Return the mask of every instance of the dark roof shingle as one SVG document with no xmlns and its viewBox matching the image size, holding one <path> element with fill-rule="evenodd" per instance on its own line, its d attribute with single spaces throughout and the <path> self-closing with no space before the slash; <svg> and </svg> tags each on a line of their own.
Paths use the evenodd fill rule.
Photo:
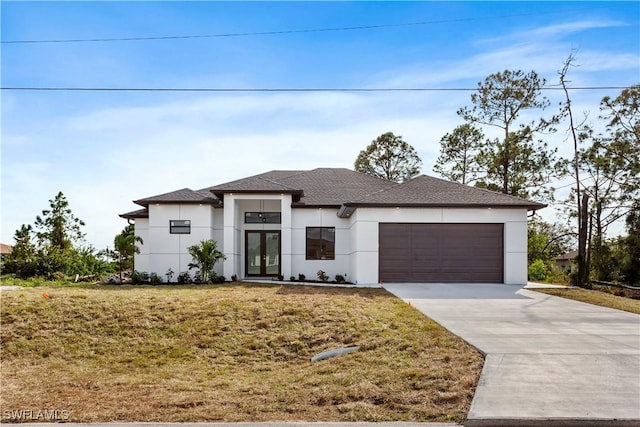
<svg viewBox="0 0 640 427">
<path fill-rule="evenodd" d="M 525 207 L 529 209 L 539 209 L 547 205 L 497 192 L 448 181 L 433 177 L 422 175 L 380 191 L 367 195 L 346 205 L 355 207 L 396 205 L 394 206 L 413 206 L 420 207 L 424 206 L 453 207 L 489 207 L 493 206 L 512 207 Z"/>
<path fill-rule="evenodd" d="M 148 218 L 149 215 L 147 207 L 143 209 L 141 209 L 121 214 L 119 216 L 126 219 L 147 218 Z"/>
<path fill-rule="evenodd" d="M 423 175 L 402 183 L 398 183 L 342 168 L 318 168 L 311 170 L 276 170 L 194 191 L 187 188 L 138 200 L 134 202 L 145 207 L 152 203 L 205 203 L 221 206 L 224 194 L 235 192 L 242 193 L 282 193 L 294 195 L 292 207 L 348 207 L 352 210 L 357 207 L 499 207 L 525 208 L 529 210 L 541 209 L 547 205 L 487 190 Z M 134 215 L 143 215 L 140 210 L 120 216 L 134 218 Z"/>
<path fill-rule="evenodd" d="M 152 203 L 192 203 L 215 204 L 219 204 L 219 199 L 214 195 L 210 193 L 202 191 L 194 191 L 188 188 L 184 188 L 179 190 L 133 201 L 135 203 L 146 207 Z"/>
</svg>

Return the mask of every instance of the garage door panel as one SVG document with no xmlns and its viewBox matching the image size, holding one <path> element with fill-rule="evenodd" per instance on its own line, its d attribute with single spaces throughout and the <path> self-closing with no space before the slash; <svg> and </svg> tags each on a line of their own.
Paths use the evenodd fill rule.
<svg viewBox="0 0 640 427">
<path fill-rule="evenodd" d="M 424 224 L 380 223 L 379 228 L 379 279 L 388 282 L 442 282 L 446 283 L 463 282 L 503 282 L 503 261 L 504 257 L 503 224 Z"/>
</svg>

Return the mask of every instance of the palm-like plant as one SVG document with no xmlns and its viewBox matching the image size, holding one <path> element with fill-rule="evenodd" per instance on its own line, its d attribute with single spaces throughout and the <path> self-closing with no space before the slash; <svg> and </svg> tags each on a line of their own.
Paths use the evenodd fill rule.
<svg viewBox="0 0 640 427">
<path fill-rule="evenodd" d="M 143 244 L 144 243 L 141 237 L 135 235 L 134 225 L 131 224 L 125 227 L 121 233 L 115 236 L 114 241 L 114 248 L 113 255 L 118 264 L 119 275 L 120 283 L 122 283 L 122 272 L 125 268 L 129 268 L 133 266 L 134 255 L 140 253 L 140 250 L 136 244 L 137 243 Z"/>
<path fill-rule="evenodd" d="M 203 283 L 207 283 L 209 276 L 213 273 L 213 269 L 218 260 L 223 259 L 227 259 L 225 255 L 217 249 L 217 243 L 213 240 L 202 240 L 199 244 L 188 247 L 188 252 L 191 256 L 193 262 L 188 264 L 189 269 L 197 268 L 200 272 L 200 276 Z"/>
</svg>

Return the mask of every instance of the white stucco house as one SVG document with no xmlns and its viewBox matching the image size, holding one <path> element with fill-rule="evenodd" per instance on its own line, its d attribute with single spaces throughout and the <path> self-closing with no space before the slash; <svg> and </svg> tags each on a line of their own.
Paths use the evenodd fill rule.
<svg viewBox="0 0 640 427">
<path fill-rule="evenodd" d="M 187 270 L 191 259 L 187 252 L 188 247 L 206 239 L 214 239 L 227 259 L 216 266 L 216 272 L 229 279 L 234 275 L 242 279 L 297 276 L 301 273 L 314 280 L 319 269 L 325 271 L 331 279 L 338 273 L 353 283 L 370 284 L 385 282 L 467 282 L 525 284 L 527 279 L 527 212 L 543 208 L 544 204 L 422 175 L 403 183 L 395 183 L 346 169 L 321 168 L 312 170 L 276 170 L 198 190 L 182 189 L 133 201 L 144 208 L 119 215 L 135 223 L 135 232 L 144 242 L 135 258 L 135 270 L 163 274 L 170 268 L 177 274 Z"/>
</svg>

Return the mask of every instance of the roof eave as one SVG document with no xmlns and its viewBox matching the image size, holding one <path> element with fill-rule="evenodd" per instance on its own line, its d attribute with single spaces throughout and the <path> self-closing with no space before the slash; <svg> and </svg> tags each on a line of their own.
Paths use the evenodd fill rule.
<svg viewBox="0 0 640 427">
<path fill-rule="evenodd" d="M 292 208 L 303 209 L 340 209 L 342 205 L 338 204 L 308 204 L 300 202 L 293 202 L 291 205 Z"/>
<path fill-rule="evenodd" d="M 186 204 L 211 205 L 215 207 L 222 205 L 220 201 L 214 200 L 205 200 L 201 201 L 193 200 L 184 201 L 177 200 L 173 201 L 161 200 L 134 200 L 133 203 L 137 204 L 146 208 L 152 204 Z"/>
<path fill-rule="evenodd" d="M 225 190 L 213 189 L 215 190 L 210 190 L 214 195 L 218 196 L 226 194 L 235 194 L 233 193 L 242 194 L 282 194 L 303 195 L 303 190 L 255 190 L 247 189 L 239 190 L 223 189 Z"/>
<path fill-rule="evenodd" d="M 143 214 L 139 214 L 123 213 L 125 214 L 120 214 L 119 217 L 126 219 L 145 219 L 149 217 L 148 214 L 149 213 Z"/>
<path fill-rule="evenodd" d="M 458 204 L 450 203 L 392 203 L 374 202 L 370 203 L 360 202 L 350 202 L 341 205 L 345 207 L 356 208 L 360 207 L 365 208 L 448 208 L 484 208 L 489 209 L 493 208 L 508 209 L 521 209 L 525 208 L 529 211 L 534 211 L 548 206 L 544 204 L 536 204 L 508 205 L 494 204 L 462 203 Z"/>
</svg>

